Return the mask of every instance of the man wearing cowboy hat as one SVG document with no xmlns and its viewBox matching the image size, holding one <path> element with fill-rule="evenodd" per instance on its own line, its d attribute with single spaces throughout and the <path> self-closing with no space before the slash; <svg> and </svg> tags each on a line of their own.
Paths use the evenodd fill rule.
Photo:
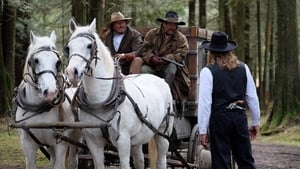
<svg viewBox="0 0 300 169">
<path fill-rule="evenodd" d="M 228 40 L 227 35 L 223 32 L 214 32 L 210 41 L 203 41 L 200 47 L 209 51 L 208 56 L 208 61 L 207 66 L 202 69 L 200 73 L 198 116 L 198 121 L 200 137 L 200 141 L 203 146 L 207 148 L 210 144 L 212 163 L 212 169 L 220 169 L 231 168 L 231 152 L 239 168 L 256 169 L 255 161 L 252 155 L 251 145 L 250 141 L 255 139 L 259 130 L 260 118 L 260 110 L 258 98 L 254 81 L 249 70 L 248 66 L 237 59 L 236 55 L 232 51 L 237 48 L 237 42 Z M 248 105 L 251 115 L 252 122 L 250 128 L 248 129 L 246 110 L 246 104 Z M 206 134 L 209 130 L 209 135 Z"/>
<path fill-rule="evenodd" d="M 181 70 L 181 66 L 184 66 L 184 61 L 186 56 L 189 49 L 187 38 L 182 33 L 178 31 L 178 25 L 185 25 L 185 23 L 180 21 L 176 12 L 172 11 L 168 11 L 163 19 L 159 18 L 158 17 L 157 21 L 162 22 L 160 28 L 156 28 L 152 29 L 146 33 L 142 47 L 139 53 L 144 62 L 141 68 L 141 73 L 149 73 L 154 74 L 162 78 L 164 78 L 171 88 L 173 84 L 177 70 Z M 173 90 L 171 94 L 174 94 Z M 139 57 L 135 59 L 140 59 Z"/>
<path fill-rule="evenodd" d="M 117 59 L 118 59 L 121 66 L 122 73 L 126 75 L 130 73 L 128 72 L 135 73 L 139 73 L 139 70 L 134 69 L 130 71 L 130 65 L 132 61 L 135 57 L 137 53 L 143 42 L 142 39 L 141 34 L 137 31 L 128 26 L 129 21 L 133 18 L 125 18 L 124 15 L 120 12 L 114 12 L 111 16 L 111 20 L 107 25 L 108 29 L 109 29 L 106 33 L 104 37 L 104 42 L 106 46 L 110 49 L 112 56 L 113 56 Z"/>
<path fill-rule="evenodd" d="M 177 65 L 166 61 L 161 58 L 166 58 L 172 61 L 177 63 L 182 64 L 187 54 L 189 48 L 188 43 L 186 37 L 182 33 L 178 31 L 178 25 L 185 25 L 185 22 L 179 22 L 177 13 L 173 11 L 168 11 L 166 14 L 164 19 L 158 18 L 157 21 L 161 22 L 161 27 L 152 29 L 148 32 L 147 32 L 145 36 L 143 45 L 140 51 L 141 56 L 144 60 L 144 64 L 141 69 L 141 73 L 152 73 L 157 75 L 165 79 L 167 83 L 171 86 L 172 83 L 175 77 L 175 74 L 177 70 Z"/>
</svg>

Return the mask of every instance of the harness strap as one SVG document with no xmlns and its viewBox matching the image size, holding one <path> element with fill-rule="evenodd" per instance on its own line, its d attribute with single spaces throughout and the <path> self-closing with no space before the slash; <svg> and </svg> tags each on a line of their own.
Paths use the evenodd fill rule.
<svg viewBox="0 0 300 169">
<path fill-rule="evenodd" d="M 55 138 L 59 139 L 58 138 L 71 144 L 79 147 L 85 149 L 83 150 L 88 150 L 88 149 L 87 145 L 77 141 L 77 140 L 72 139 L 63 135 L 63 134 L 55 132 L 54 134 Z"/>
<path fill-rule="evenodd" d="M 72 102 L 73 102 L 72 106 L 73 112 L 77 112 L 76 108 L 78 107 L 94 117 L 104 122 L 105 124 L 106 125 L 100 127 L 103 136 L 106 140 L 106 141 L 110 143 L 108 129 L 109 125 L 108 123 L 114 118 L 117 113 L 121 114 L 118 110 L 117 112 L 117 107 L 125 100 L 125 96 L 121 91 L 125 90 L 123 79 L 120 73 L 120 69 L 119 64 L 115 65 L 115 77 L 111 78 L 98 78 L 94 77 L 97 79 L 108 80 L 113 80 L 111 91 L 109 96 L 105 101 L 101 103 L 93 104 L 88 103 L 82 84 L 79 87 Z M 94 113 L 93 112 L 101 111 L 106 112 L 110 111 L 113 110 L 112 114 L 107 120 L 103 119 Z M 121 118 L 119 116 L 117 123 L 117 128 L 119 132 L 120 122 Z M 119 137 L 119 134 L 116 139 L 117 141 Z"/>
<path fill-rule="evenodd" d="M 39 146 L 40 151 L 45 155 L 48 160 L 50 160 L 50 154 L 48 152 L 43 146 L 47 146 L 49 145 L 44 145 L 40 142 L 38 138 L 36 137 L 35 136 L 29 129 L 30 128 L 23 128 L 26 132 Z"/>
<path fill-rule="evenodd" d="M 136 113 L 137 113 L 139 119 L 150 129 L 156 134 L 168 140 L 170 144 L 170 146 L 172 150 L 182 163 L 187 169 L 191 169 L 191 168 L 185 160 L 177 150 L 177 149 L 174 143 L 171 138 L 167 135 L 158 131 L 151 123 L 144 118 L 141 112 L 141 111 L 138 106 L 133 99 L 126 91 L 122 90 L 122 91 L 128 98 L 131 102 L 134 108 Z"/>
<path fill-rule="evenodd" d="M 18 89 L 18 93 L 17 93 L 15 101 L 16 101 L 17 105 L 25 110 L 35 112 L 38 114 L 45 112 L 49 112 L 53 107 L 53 105 L 52 105 L 47 102 L 43 102 L 38 104 L 34 104 L 28 103 L 26 99 L 26 95 L 25 88 L 20 88 L 22 89 Z"/>
</svg>

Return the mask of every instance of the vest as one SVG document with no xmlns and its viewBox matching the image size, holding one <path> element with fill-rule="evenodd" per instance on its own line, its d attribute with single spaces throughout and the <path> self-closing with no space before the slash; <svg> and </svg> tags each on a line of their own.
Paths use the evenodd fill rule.
<svg viewBox="0 0 300 169">
<path fill-rule="evenodd" d="M 217 64 L 207 66 L 211 72 L 213 77 L 212 103 L 211 111 L 212 114 L 218 112 L 223 112 L 227 110 L 226 108 L 229 104 L 238 100 L 245 100 L 246 89 L 247 83 L 247 79 L 245 65 L 242 63 L 240 63 L 240 67 L 230 70 L 225 70 L 221 69 L 219 65 Z"/>
</svg>

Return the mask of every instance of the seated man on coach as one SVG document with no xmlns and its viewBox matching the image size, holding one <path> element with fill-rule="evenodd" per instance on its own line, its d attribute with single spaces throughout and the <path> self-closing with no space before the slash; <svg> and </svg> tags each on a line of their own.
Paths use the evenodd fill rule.
<svg viewBox="0 0 300 169">
<path fill-rule="evenodd" d="M 133 68 L 131 70 L 130 66 L 132 61 L 136 56 L 137 52 L 140 48 L 143 42 L 142 39 L 141 34 L 136 30 L 128 26 L 129 21 L 133 18 L 125 18 L 123 14 L 120 12 L 114 12 L 111 16 L 111 20 L 107 25 L 108 30 L 105 34 L 104 39 L 104 44 L 110 49 L 112 56 L 118 59 L 121 66 L 121 70 L 123 74 L 127 75 L 128 74 L 139 73 L 140 69 L 137 70 Z"/>
<path fill-rule="evenodd" d="M 177 85 L 183 83 L 177 83 L 176 81 L 181 81 L 185 79 L 180 77 L 185 77 L 187 81 L 187 86 L 183 86 L 183 87 L 189 88 L 189 77 L 184 61 L 187 55 L 189 49 L 188 42 L 186 36 L 179 31 L 178 28 L 179 25 L 185 25 L 185 23 L 179 21 L 177 12 L 172 11 L 168 11 L 163 19 L 159 18 L 156 20 L 162 23 L 159 28 L 155 28 L 146 33 L 143 44 L 139 52 L 140 58 L 136 57 L 131 66 L 134 66 L 137 70 L 141 63 L 143 63 L 141 67 L 141 73 L 149 73 L 154 74 L 162 78 L 164 78 L 171 88 L 173 96 L 176 100 L 181 99 L 175 97 L 179 97 L 179 93 L 187 95 L 189 92 L 182 91 L 182 87 Z M 139 61 L 136 60 L 143 60 Z"/>
</svg>

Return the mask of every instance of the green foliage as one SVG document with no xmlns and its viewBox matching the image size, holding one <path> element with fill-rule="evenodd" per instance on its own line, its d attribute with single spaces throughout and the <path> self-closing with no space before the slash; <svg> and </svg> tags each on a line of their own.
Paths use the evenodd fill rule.
<svg viewBox="0 0 300 169">
<path fill-rule="evenodd" d="M 32 0 L 32 3 L 26 3 L 24 2 L 22 10 L 29 10 L 31 14 L 30 22 L 29 29 L 34 31 L 39 35 L 49 35 L 52 30 L 56 30 L 58 47 L 60 51 L 69 37 L 68 24 L 71 17 L 71 12 L 72 4 L 71 0 L 50 1 L 46 0 Z M 187 14 L 188 16 L 188 2 L 184 0 L 172 1 L 174 0 L 167 0 L 163 1 L 157 0 L 133 0 L 125 1 L 120 1 L 110 1 L 105 5 L 110 4 L 111 8 L 106 9 L 104 16 L 99 16 L 101 17 L 110 16 L 113 9 L 121 9 L 121 12 L 126 16 L 131 17 L 131 13 L 135 12 L 137 16 L 136 18 L 133 18 L 137 26 L 156 26 L 159 24 L 155 19 L 163 17 L 168 10 L 173 10 L 178 13 L 181 21 L 188 22 Z M 22 21 L 18 20 L 21 22 L 28 22 L 26 21 Z"/>
<path fill-rule="evenodd" d="M 29 22 L 31 23 L 29 29 L 35 32 L 36 34 L 44 36 L 45 35 L 50 35 L 51 31 L 55 30 L 57 38 L 57 48 L 62 49 L 64 44 L 69 37 L 68 29 L 68 25 L 69 21 L 71 18 L 71 1 L 69 0 L 52 1 L 44 0 L 32 0 L 32 3 L 28 4 L 28 8 L 31 12 L 31 17 Z"/>
<path fill-rule="evenodd" d="M 150 0 L 152 1 L 146 0 L 131 0 L 125 2 L 129 5 L 124 5 L 123 10 L 124 13 L 129 17 L 132 10 L 136 10 L 133 12 L 136 12 L 138 17 L 137 18 L 133 18 L 135 21 L 137 26 L 152 26 L 159 25 L 156 19 L 164 17 L 165 13 L 170 10 L 176 11 L 178 14 L 180 18 L 180 20 L 187 22 L 188 20 L 187 16 L 188 14 L 187 12 L 188 2 L 184 0 L 176 0 L 178 1 L 171 0 L 167 0 L 163 1 L 159 0 Z M 136 7 L 133 9 L 129 8 L 134 5 Z"/>
</svg>

